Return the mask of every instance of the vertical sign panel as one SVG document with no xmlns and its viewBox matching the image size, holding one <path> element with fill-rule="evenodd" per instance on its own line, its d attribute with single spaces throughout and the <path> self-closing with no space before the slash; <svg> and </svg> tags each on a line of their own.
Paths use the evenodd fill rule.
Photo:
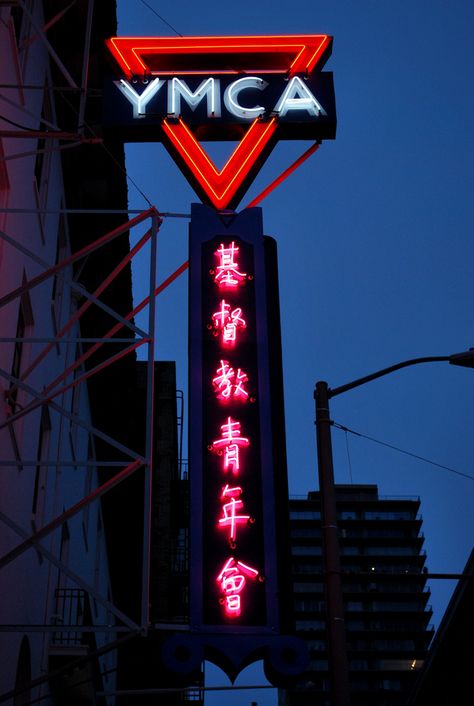
<svg viewBox="0 0 474 706">
<path fill-rule="evenodd" d="M 196 630 L 256 632 L 278 631 L 274 471 L 273 447 L 270 400 L 270 378 L 265 257 L 261 209 L 250 209 L 238 215 L 220 217 L 206 206 L 193 205 L 190 236 L 190 406 L 191 558 L 190 600 L 192 628 Z"/>
</svg>

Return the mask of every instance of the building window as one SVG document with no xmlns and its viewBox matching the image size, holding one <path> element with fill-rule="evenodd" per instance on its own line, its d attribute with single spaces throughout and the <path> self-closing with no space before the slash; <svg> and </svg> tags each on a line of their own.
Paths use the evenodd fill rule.
<svg viewBox="0 0 474 706">
<path fill-rule="evenodd" d="M 403 688 L 402 687 L 400 680 L 396 679 L 385 679 L 380 682 L 380 688 L 385 691 L 399 691 Z"/>
<path fill-rule="evenodd" d="M 175 550 L 173 558 L 173 572 L 180 574 L 184 574 L 187 570 L 188 566 L 188 532 L 187 528 L 179 528 L 175 543 Z"/>
<path fill-rule="evenodd" d="M 305 641 L 310 652 L 319 652 L 324 651 L 327 649 L 327 645 L 325 640 L 323 639 L 313 639 Z"/>
<path fill-rule="evenodd" d="M 90 493 L 92 489 L 92 482 L 94 470 L 94 466 L 92 464 L 95 460 L 93 437 L 89 435 L 87 459 L 88 464 L 85 470 L 84 493 L 84 497 L 87 497 Z M 82 524 L 83 526 L 83 534 L 86 551 L 88 551 L 88 538 L 90 514 L 90 502 L 84 507 Z"/>
<path fill-rule="evenodd" d="M 2 140 L 0 137 L 0 230 L 5 230 L 6 227 L 7 215 L 4 210 L 7 206 L 10 186 L 4 152 Z M 3 238 L 0 236 L 0 265 L 2 261 L 3 243 Z"/>
<path fill-rule="evenodd" d="M 291 527 L 290 531 L 291 537 L 296 538 L 321 538 L 321 529 L 314 527 L 306 527 Z"/>
<path fill-rule="evenodd" d="M 308 598 L 303 599 L 295 599 L 294 604 L 295 611 L 302 612 L 311 612 L 324 611 L 326 602 Z"/>
<path fill-rule="evenodd" d="M 414 602 L 405 601 L 401 602 L 387 601 L 388 602 L 375 602 L 369 605 L 371 606 L 370 610 L 384 612 L 382 611 L 399 612 L 418 612 L 423 611 L 423 607 L 420 603 Z"/>
<path fill-rule="evenodd" d="M 410 671 L 419 670 L 423 664 L 423 660 L 405 659 L 387 659 L 383 660 L 378 660 L 375 665 L 378 670 L 383 671 Z"/>
<path fill-rule="evenodd" d="M 356 520 L 357 518 L 357 513 L 354 511 L 342 511 L 338 513 L 337 514 L 338 519 L 343 520 Z"/>
<path fill-rule="evenodd" d="M 29 642 L 27 637 L 24 636 L 21 643 L 17 666 L 15 682 L 15 690 L 20 692 L 13 698 L 13 706 L 25 706 L 31 703 L 31 691 L 29 685 L 31 681 L 31 655 Z"/>
<path fill-rule="evenodd" d="M 408 510 L 406 511 L 398 510 L 400 511 L 386 511 L 378 510 L 376 511 L 366 511 L 364 514 L 364 518 L 367 520 L 411 520 L 415 518 L 415 514 Z"/>
<path fill-rule="evenodd" d="M 54 332 L 56 334 L 60 330 L 64 288 L 64 276 L 66 273 L 63 268 L 60 273 L 53 276 L 53 285 L 51 299 L 51 308 Z M 67 254 L 67 240 L 66 223 L 64 214 L 60 214 L 56 247 L 55 265 L 64 260 Z M 59 345 L 57 348 L 59 354 Z"/>
<path fill-rule="evenodd" d="M 101 591 L 101 581 L 104 577 L 101 571 L 102 554 L 103 532 L 103 528 L 100 508 L 97 515 L 97 526 L 96 537 L 95 554 L 94 577 L 94 587 L 96 591 Z M 98 609 L 97 602 L 94 598 L 93 604 L 95 617 L 98 618 Z"/>
<path fill-rule="evenodd" d="M 373 641 L 372 645 L 374 650 L 394 650 L 398 651 L 403 650 L 415 650 L 415 641 L 413 640 L 399 639 L 401 640 L 389 639 L 378 639 Z"/>
<path fill-rule="evenodd" d="M 319 511 L 299 510 L 290 510 L 290 519 L 299 520 L 320 520 L 321 516 Z"/>
<path fill-rule="evenodd" d="M 323 593 L 323 583 L 307 582 L 296 582 L 293 589 L 295 593 Z"/>
<path fill-rule="evenodd" d="M 33 318 L 30 298 L 28 292 L 21 296 L 16 330 L 11 371 L 11 376 L 16 379 L 11 383 L 11 387 L 8 396 L 9 401 L 13 414 L 16 410 L 19 396 L 19 389 L 15 381 L 20 379 L 25 357 L 27 347 L 24 340 L 31 331 L 33 324 Z M 23 284 L 27 283 L 25 274 L 23 277 Z"/>
<path fill-rule="evenodd" d="M 35 471 L 35 475 L 32 504 L 32 511 L 33 521 L 36 527 L 41 526 L 43 517 L 46 492 L 46 487 L 48 471 L 48 466 L 40 463 L 48 458 L 51 427 L 50 415 L 46 405 L 42 407 L 38 438 L 37 453 L 36 457 L 37 463 Z"/>
<path fill-rule="evenodd" d="M 51 147 L 54 140 L 42 136 L 38 138 L 36 157 L 34 167 L 34 191 L 37 205 L 41 239 L 43 244 L 45 243 L 45 231 L 44 227 L 46 214 L 43 212 L 47 205 L 47 198 L 51 160 Z M 43 102 L 39 129 L 45 131 L 47 123 L 51 123 L 53 119 L 53 112 L 50 88 L 46 82 L 44 89 Z"/>
<path fill-rule="evenodd" d="M 297 631 L 305 631 L 320 630 L 324 630 L 326 626 L 325 621 L 321 620 L 295 620 L 295 626 Z"/>
<path fill-rule="evenodd" d="M 77 366 L 73 372 L 74 384 L 72 388 L 71 399 L 71 412 L 74 418 L 70 420 L 69 429 L 69 434 L 72 458 L 76 459 L 76 450 L 78 430 L 78 425 L 75 419 L 80 419 L 82 383 L 76 383 L 77 379 L 82 375 L 83 371 L 82 366 Z M 78 344 L 76 347 L 76 361 L 80 358 L 82 354 L 81 346 Z"/>
<path fill-rule="evenodd" d="M 29 44 L 29 37 L 31 30 L 31 25 L 30 14 L 33 8 L 33 0 L 23 0 L 22 6 L 17 3 L 12 6 L 10 10 L 10 30 L 12 42 L 14 49 L 14 60 L 19 84 L 23 84 L 23 75 L 25 71 L 27 57 Z M 24 101 L 23 92 L 20 90 L 23 103 Z"/>
<path fill-rule="evenodd" d="M 310 670 L 313 671 L 328 671 L 328 660 L 316 659 L 310 661 Z"/>
<path fill-rule="evenodd" d="M 340 551 L 341 555 L 357 555 L 361 552 L 360 551 L 359 547 L 353 546 L 341 546 Z"/>
<path fill-rule="evenodd" d="M 350 661 L 349 665 L 351 670 L 358 671 L 367 671 L 369 667 L 368 668 L 368 664 L 367 660 L 359 659 L 353 659 L 355 660 L 350 660 Z"/>
<path fill-rule="evenodd" d="M 322 552 L 321 546 L 293 546 L 292 552 L 294 556 L 302 555 L 311 556 L 321 556 Z"/>
<path fill-rule="evenodd" d="M 418 555 L 417 547 L 402 547 L 399 546 L 395 547 L 367 547 L 365 551 L 366 555 L 377 555 L 381 556 L 388 555 L 400 556 L 405 555 Z"/>
<path fill-rule="evenodd" d="M 68 564 L 69 557 L 70 537 L 68 523 L 64 522 L 61 528 L 60 551 L 60 560 L 66 567 Z M 57 592 L 66 589 L 67 579 L 66 574 L 60 570 L 58 577 Z"/>
<path fill-rule="evenodd" d="M 314 562 L 305 562 L 300 563 L 294 562 L 293 565 L 293 572 L 296 574 L 312 574 L 321 573 L 321 564 Z"/>
<path fill-rule="evenodd" d="M 356 601 L 348 601 L 346 605 L 346 609 L 349 611 L 363 611 L 364 609 L 364 605 L 362 602 Z"/>
<path fill-rule="evenodd" d="M 29 346 L 24 339 L 30 334 L 33 323 L 33 317 L 30 299 L 28 293 L 24 293 L 21 297 L 18 312 L 17 324 L 12 358 L 11 375 L 14 379 L 10 381 L 10 387 L 6 394 L 7 415 L 11 415 L 20 410 L 23 395 L 17 383 L 21 376 Z M 17 423 L 10 423 L 8 427 L 14 455 L 17 461 L 18 469 L 22 471 L 21 456 L 17 435 L 18 432 Z M 26 281 L 25 274 L 23 277 L 23 285 Z"/>
<path fill-rule="evenodd" d="M 18 388 L 16 385 L 16 380 L 20 378 L 22 359 L 23 355 L 24 341 L 26 330 L 26 326 L 24 310 L 20 303 L 20 305 L 17 322 L 16 334 L 15 335 L 16 340 L 14 344 L 13 358 L 11 371 L 11 375 L 15 380 L 12 385 L 9 395 L 10 403 L 14 409 L 16 405 L 18 394 Z"/>
<path fill-rule="evenodd" d="M 14 5 L 10 10 L 16 42 L 17 46 L 19 46 L 21 41 L 22 33 L 22 29 L 24 17 L 24 12 L 23 8 L 19 5 Z"/>
</svg>

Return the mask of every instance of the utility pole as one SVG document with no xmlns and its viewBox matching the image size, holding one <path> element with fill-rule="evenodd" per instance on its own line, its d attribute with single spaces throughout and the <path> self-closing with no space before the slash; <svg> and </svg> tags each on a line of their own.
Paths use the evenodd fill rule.
<svg viewBox="0 0 474 706">
<path fill-rule="evenodd" d="M 321 381 L 316 384 L 314 395 L 316 412 L 316 428 L 322 527 L 324 569 L 325 573 L 326 606 L 328 655 L 331 684 L 331 702 L 333 706 L 350 706 L 349 672 L 347 654 L 339 548 L 331 436 L 328 387 L 327 382 Z"/>
</svg>

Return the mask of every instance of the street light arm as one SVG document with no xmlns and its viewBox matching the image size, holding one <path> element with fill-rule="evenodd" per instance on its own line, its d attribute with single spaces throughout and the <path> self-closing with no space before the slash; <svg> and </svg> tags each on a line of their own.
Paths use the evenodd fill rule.
<svg viewBox="0 0 474 706">
<path fill-rule="evenodd" d="M 466 367 L 474 367 L 474 349 L 470 348 L 469 351 L 445 356 L 436 356 L 420 357 L 407 360 L 383 369 L 363 377 L 341 386 L 332 389 L 328 389 L 328 397 L 331 398 L 354 388 L 403 368 L 421 363 L 436 362 L 448 362 L 454 365 L 460 365 Z"/>
</svg>

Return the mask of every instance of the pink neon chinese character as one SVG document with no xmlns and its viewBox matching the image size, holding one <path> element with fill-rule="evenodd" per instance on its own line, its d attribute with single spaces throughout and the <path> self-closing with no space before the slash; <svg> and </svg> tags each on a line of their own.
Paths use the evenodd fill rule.
<svg viewBox="0 0 474 706">
<path fill-rule="evenodd" d="M 215 254 L 218 258 L 220 263 L 217 268 L 217 272 L 214 281 L 222 288 L 236 288 L 245 278 L 247 273 L 241 273 L 238 269 L 238 264 L 236 258 L 239 249 L 233 240 L 228 248 L 222 242 Z"/>
<path fill-rule="evenodd" d="M 216 371 L 217 375 L 213 379 L 213 385 L 219 399 L 227 400 L 231 398 L 237 398 L 245 401 L 248 397 L 248 393 L 244 387 L 244 383 L 248 380 L 248 375 L 239 368 L 235 371 L 226 360 L 220 360 L 220 366 Z"/>
<path fill-rule="evenodd" d="M 241 612 L 241 599 L 240 594 L 245 586 L 247 578 L 256 579 L 259 575 L 259 571 L 239 561 L 236 561 L 234 557 L 230 557 L 226 562 L 216 579 L 220 586 L 222 591 L 226 613 L 231 617 L 238 617 Z"/>
<path fill-rule="evenodd" d="M 216 330 L 221 332 L 223 343 L 228 344 L 233 344 L 237 339 L 237 331 L 245 329 L 247 325 L 245 320 L 242 316 L 242 309 L 238 307 L 231 311 L 231 305 L 223 299 L 220 303 L 220 309 L 212 314 L 213 325 Z"/>
<path fill-rule="evenodd" d="M 238 474 L 240 468 L 239 451 L 240 446 L 249 446 L 249 439 L 240 435 L 240 422 L 234 420 L 229 416 L 226 423 L 221 426 L 221 437 L 212 442 L 212 449 L 219 451 L 224 448 L 224 471 L 232 470 L 233 474 Z"/>
<path fill-rule="evenodd" d="M 232 544 L 236 542 L 237 524 L 247 524 L 250 519 L 250 515 L 238 515 L 235 513 L 243 508 L 243 500 L 237 499 L 242 493 L 242 488 L 237 486 L 233 487 L 227 485 L 223 488 L 222 497 L 223 499 L 230 498 L 229 502 L 224 504 L 222 508 L 223 512 L 223 516 L 219 520 L 219 527 L 229 527 L 229 540 Z"/>
</svg>

